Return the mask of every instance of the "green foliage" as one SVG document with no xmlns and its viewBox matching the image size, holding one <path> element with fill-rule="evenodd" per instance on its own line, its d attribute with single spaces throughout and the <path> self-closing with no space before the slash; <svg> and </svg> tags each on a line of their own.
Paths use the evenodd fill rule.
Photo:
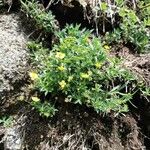
<svg viewBox="0 0 150 150">
<path fill-rule="evenodd" d="M 13 118 L 12 117 L 8 117 L 4 116 L 5 117 L 0 118 L 0 124 L 3 124 L 4 127 L 10 127 L 11 126 L 13 122 Z"/>
<path fill-rule="evenodd" d="M 118 13 L 121 18 L 122 22 L 120 24 L 119 28 L 115 29 L 114 29 L 112 33 L 107 33 L 105 39 L 108 43 L 113 43 L 111 42 L 120 43 L 131 43 L 135 46 L 135 50 L 138 52 L 144 52 L 148 51 L 150 47 L 149 43 L 150 39 L 150 35 L 149 31 L 147 27 L 149 25 L 149 21 L 150 21 L 148 18 L 143 20 L 140 20 L 140 16 L 139 18 L 136 14 L 136 11 L 132 10 L 129 8 L 125 6 L 124 6 L 120 8 L 119 9 Z"/>
<path fill-rule="evenodd" d="M 127 42 L 128 41 L 132 43 L 136 46 L 137 51 L 139 50 L 141 52 L 147 51 L 149 47 L 148 46 L 149 42 L 150 38 L 149 40 L 149 35 L 147 33 L 148 30 L 147 30 L 145 25 L 142 21 L 141 23 L 139 19 L 136 15 L 135 12 L 130 10 L 131 11 L 128 11 L 126 16 L 121 16 L 123 17 L 123 21 L 121 25 L 120 26 L 124 40 L 125 41 Z"/>
<path fill-rule="evenodd" d="M 92 36 L 90 31 L 84 30 L 79 30 L 79 26 L 74 26 L 67 26 L 67 27 L 57 34 L 60 42 L 53 47 L 52 51 L 46 53 L 46 57 L 43 56 L 45 52 L 42 55 L 42 50 L 44 50 L 41 45 L 37 45 L 33 43 L 28 46 L 35 51 L 35 58 L 41 59 L 41 66 L 39 69 L 38 80 L 36 80 L 36 84 L 40 90 L 45 92 L 45 94 L 50 93 L 56 96 L 65 95 L 65 102 L 71 102 L 75 103 L 84 104 L 89 107 L 93 107 L 97 112 L 101 112 L 108 113 L 111 111 L 115 111 L 117 113 L 122 112 L 126 112 L 128 109 L 126 103 L 132 98 L 132 94 L 128 91 L 129 92 L 122 92 L 125 87 L 132 81 L 136 79 L 125 69 L 121 66 L 121 62 L 116 58 L 109 56 L 108 45 L 103 47 L 101 43 L 99 38 Z M 40 57 L 39 52 L 40 50 L 41 58 Z"/>
<path fill-rule="evenodd" d="M 43 47 L 42 44 L 43 43 L 38 44 L 35 42 L 33 41 L 28 43 L 28 47 L 31 51 L 32 57 L 31 57 L 33 61 L 32 62 L 34 66 L 35 64 L 36 68 L 41 69 L 42 69 L 43 66 L 45 66 L 45 62 L 48 58 L 47 55 L 50 50 Z"/>
<path fill-rule="evenodd" d="M 21 1 L 22 6 L 22 10 L 28 15 L 35 20 L 36 24 L 37 25 L 39 29 L 43 29 L 45 32 L 52 33 L 56 30 L 58 29 L 58 27 L 55 19 L 51 12 L 52 11 L 46 12 L 43 6 L 36 1 L 34 0 L 29 1 L 29 0 L 24 1 L 26 2 Z"/>
<path fill-rule="evenodd" d="M 54 108 L 54 106 L 47 102 L 46 101 L 42 103 L 43 102 L 39 101 L 41 100 L 36 97 L 32 97 L 32 101 L 33 100 L 31 104 L 39 113 L 41 116 L 48 117 L 53 117 L 55 114 L 57 110 L 57 109 Z"/>
<path fill-rule="evenodd" d="M 121 44 L 131 43 L 131 45 L 134 45 L 136 53 L 137 52 L 146 52 L 149 50 L 150 46 L 150 30 L 147 28 L 150 27 L 150 5 L 149 1 L 131 1 L 119 0 L 115 0 L 112 4 L 110 1 L 104 2 L 95 3 L 95 7 L 91 6 L 93 9 L 94 19 L 96 26 L 96 31 L 98 35 L 98 30 L 102 25 L 104 34 L 106 29 L 107 29 L 107 25 L 108 23 L 112 24 L 113 30 L 114 31 L 109 31 L 104 38 L 107 43 L 112 44 L 116 43 Z M 113 26 L 118 23 L 117 27 Z"/>
</svg>

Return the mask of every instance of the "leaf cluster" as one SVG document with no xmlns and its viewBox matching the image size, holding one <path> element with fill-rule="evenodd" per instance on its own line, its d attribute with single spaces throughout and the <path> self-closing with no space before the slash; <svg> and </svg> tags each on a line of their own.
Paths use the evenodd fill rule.
<svg viewBox="0 0 150 150">
<path fill-rule="evenodd" d="M 11 117 L 2 116 L 4 117 L 0 118 L 0 124 L 3 124 L 4 127 L 10 127 L 11 126 L 13 122 L 13 118 L 10 116 Z"/>
<path fill-rule="evenodd" d="M 96 32 L 101 27 L 103 27 L 103 32 L 106 33 L 107 25 L 108 23 L 112 25 L 112 31 L 109 31 L 104 38 L 105 42 L 106 42 L 113 45 L 114 43 L 117 44 L 123 44 L 132 43 L 130 44 L 134 46 L 135 51 L 141 53 L 146 52 L 149 50 L 150 46 L 150 29 L 149 31 L 150 23 L 150 5 L 149 1 L 137 1 L 117 0 L 112 1 L 114 2 L 108 1 L 101 1 L 95 4 L 95 7 L 91 6 L 93 11 L 95 24 L 96 24 Z"/>
<path fill-rule="evenodd" d="M 53 105 L 52 105 L 48 102 L 46 102 L 46 101 L 42 103 L 41 101 L 32 101 L 31 105 L 38 111 L 41 116 L 46 117 L 53 117 L 55 114 L 57 110 L 58 109 L 55 109 Z"/>
<path fill-rule="evenodd" d="M 37 3 L 39 2 L 34 0 L 28 1 L 30 0 L 25 0 L 25 2 L 23 1 L 21 1 L 22 7 L 22 11 L 25 12 L 26 15 L 30 16 L 30 18 L 31 18 L 35 21 L 38 28 L 39 29 L 41 29 L 45 31 L 43 32 L 50 33 L 54 33 L 52 32 L 58 29 L 58 25 L 57 22 L 52 14 L 52 12 L 50 11 L 46 12 L 45 8 L 44 7 L 44 6 L 39 3 Z"/>
<path fill-rule="evenodd" d="M 54 45 L 53 50 L 46 54 L 47 59 L 42 60 L 41 68 L 39 70 L 39 78 L 36 83 L 38 88 L 46 94 L 51 93 L 56 96 L 63 95 L 65 96 L 65 101 L 68 102 L 83 104 L 89 107 L 93 107 L 97 112 L 101 112 L 108 113 L 112 111 L 118 112 L 126 112 L 128 109 L 126 103 L 131 100 L 132 96 L 131 92 L 123 92 L 125 87 L 131 82 L 135 79 L 129 71 L 125 69 L 123 69 L 119 60 L 113 57 L 110 57 L 108 48 L 103 48 L 108 46 L 102 46 L 99 38 L 92 36 L 90 31 L 84 29 L 80 31 L 79 26 L 72 26 L 68 26 L 57 34 L 59 39 L 59 43 Z M 36 55 L 36 48 L 40 47 L 40 52 L 42 52 L 42 47 L 34 43 L 29 43 L 33 46 L 28 46 L 35 50 L 35 58 L 37 58 Z M 40 59 L 44 58 L 42 54 Z M 39 60 L 40 58 L 38 53 Z"/>
<path fill-rule="evenodd" d="M 150 35 L 149 31 L 147 27 L 149 26 L 149 22 L 146 18 L 143 20 L 139 20 L 141 19 L 137 16 L 135 11 L 130 9 L 126 7 L 121 7 L 118 13 L 122 20 L 119 27 L 113 30 L 113 32 L 107 33 L 105 37 L 106 42 L 111 43 L 122 43 L 126 44 L 127 43 L 131 43 L 135 46 L 135 50 L 138 52 L 145 52 L 149 50 L 149 47 Z"/>
</svg>

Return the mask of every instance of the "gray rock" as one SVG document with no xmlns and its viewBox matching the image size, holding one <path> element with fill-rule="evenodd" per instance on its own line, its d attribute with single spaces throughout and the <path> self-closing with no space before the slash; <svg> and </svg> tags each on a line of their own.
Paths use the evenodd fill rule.
<svg viewBox="0 0 150 150">
<path fill-rule="evenodd" d="M 3 96 L 5 92 L 9 93 L 7 92 L 14 90 L 14 88 L 13 84 L 20 81 L 24 79 L 28 69 L 28 59 L 29 57 L 28 52 L 26 46 L 27 41 L 27 37 L 21 29 L 21 22 L 20 24 L 19 16 L 16 14 L 10 14 L 4 15 L 6 14 L 1 14 L 0 17 L 0 103 L 5 97 Z"/>
<path fill-rule="evenodd" d="M 5 131 L 4 142 L 4 150 L 21 150 L 23 149 L 24 139 L 24 131 L 26 116 L 22 116 L 16 120 L 18 121 L 10 127 L 8 129 L 7 127 Z"/>
</svg>

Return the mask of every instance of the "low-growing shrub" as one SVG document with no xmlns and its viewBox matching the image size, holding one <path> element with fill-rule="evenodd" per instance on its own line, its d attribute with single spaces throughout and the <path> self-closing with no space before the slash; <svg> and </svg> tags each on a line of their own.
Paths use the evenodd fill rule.
<svg viewBox="0 0 150 150">
<path fill-rule="evenodd" d="M 39 2 L 34 0 L 28 1 L 30 0 L 25 0 L 25 2 L 22 0 L 21 1 L 22 7 L 22 11 L 27 15 L 31 17 L 35 22 L 36 24 L 38 29 L 42 29 L 45 32 L 52 33 L 56 30 L 58 30 L 58 24 L 54 17 L 55 16 L 53 16 L 51 11 L 46 12 L 45 7 L 38 3 Z"/>
<path fill-rule="evenodd" d="M 3 125 L 5 128 L 10 127 L 13 123 L 13 119 L 10 115 L 9 117 L 4 116 L 0 118 L 0 124 L 4 124 Z"/>
<path fill-rule="evenodd" d="M 41 116 L 48 117 L 53 117 L 55 114 L 57 110 L 58 109 L 53 108 L 55 107 L 49 103 L 45 101 L 46 102 L 41 102 L 41 100 L 37 97 L 32 97 L 32 100 L 31 105 L 38 111 Z"/>
<path fill-rule="evenodd" d="M 135 11 L 128 9 L 130 8 L 122 7 L 124 8 L 120 8 L 119 12 L 118 12 L 121 18 L 122 18 L 122 22 L 120 24 L 119 28 L 112 30 L 114 31 L 107 34 L 106 35 L 105 40 L 109 43 L 114 43 L 112 42 L 119 43 L 123 43 L 125 44 L 130 42 L 131 43 L 135 46 L 135 50 L 138 52 L 145 52 L 149 50 L 150 33 L 149 32 L 148 27 L 147 29 L 148 23 L 146 19 L 142 21 L 143 20 L 140 20 L 138 16 L 137 16 Z"/>
<path fill-rule="evenodd" d="M 125 90 L 127 86 L 131 81 L 135 80 L 135 76 L 134 78 L 129 71 L 123 68 L 120 62 L 117 58 L 110 56 L 109 52 L 109 48 L 107 45 L 103 46 L 99 38 L 94 37 L 91 32 L 84 29 L 80 31 L 79 26 L 74 26 L 70 25 L 72 26 L 68 26 L 57 34 L 60 43 L 54 45 L 52 51 L 47 51 L 40 45 L 33 43 L 28 45 L 30 49 L 34 50 L 35 54 L 35 61 L 39 60 L 38 74 L 35 81 L 37 87 L 46 94 L 50 93 L 54 96 L 65 97 L 65 102 L 71 102 L 75 103 L 84 104 L 89 107 L 93 107 L 97 112 L 101 112 L 108 113 L 114 111 L 117 113 L 122 112 L 126 112 L 128 109 L 126 103 L 131 100 L 132 96 L 132 92 Z"/>
<path fill-rule="evenodd" d="M 122 43 L 127 44 L 125 43 L 130 43 L 135 47 L 135 51 L 139 53 L 141 53 L 149 51 L 150 45 L 149 43 L 150 39 L 150 31 L 148 27 L 150 26 L 150 19 L 148 16 L 150 15 L 148 11 L 150 7 L 146 7 L 147 5 L 141 2 L 140 3 L 139 10 L 140 12 L 137 13 L 138 9 L 135 10 L 135 9 L 127 7 L 126 5 L 119 5 L 116 12 L 120 17 L 120 23 L 118 28 L 114 28 L 112 32 L 108 32 L 105 37 L 106 42 L 112 44 L 117 43 L 121 44 Z M 146 10 L 141 10 L 140 8 L 143 8 L 144 9 L 145 6 L 145 9 Z M 144 19 L 142 17 L 143 15 Z"/>
</svg>

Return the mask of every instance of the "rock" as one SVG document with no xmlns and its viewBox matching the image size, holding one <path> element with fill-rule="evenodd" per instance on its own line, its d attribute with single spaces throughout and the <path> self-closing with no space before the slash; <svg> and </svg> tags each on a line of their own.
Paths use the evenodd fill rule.
<svg viewBox="0 0 150 150">
<path fill-rule="evenodd" d="M 21 150 L 23 149 L 24 139 L 24 131 L 26 116 L 21 116 L 15 124 L 8 128 L 6 128 L 4 139 L 4 150 Z"/>
<path fill-rule="evenodd" d="M 29 56 L 26 48 L 27 38 L 27 37 L 21 29 L 21 23 L 19 19 L 19 15 L 15 14 L 1 14 L 0 17 L 0 103 L 2 103 L 2 100 L 5 99 L 5 95 L 8 95 L 9 92 L 15 90 L 14 84 L 15 84 L 24 80 L 28 69 L 28 60 Z"/>
</svg>

